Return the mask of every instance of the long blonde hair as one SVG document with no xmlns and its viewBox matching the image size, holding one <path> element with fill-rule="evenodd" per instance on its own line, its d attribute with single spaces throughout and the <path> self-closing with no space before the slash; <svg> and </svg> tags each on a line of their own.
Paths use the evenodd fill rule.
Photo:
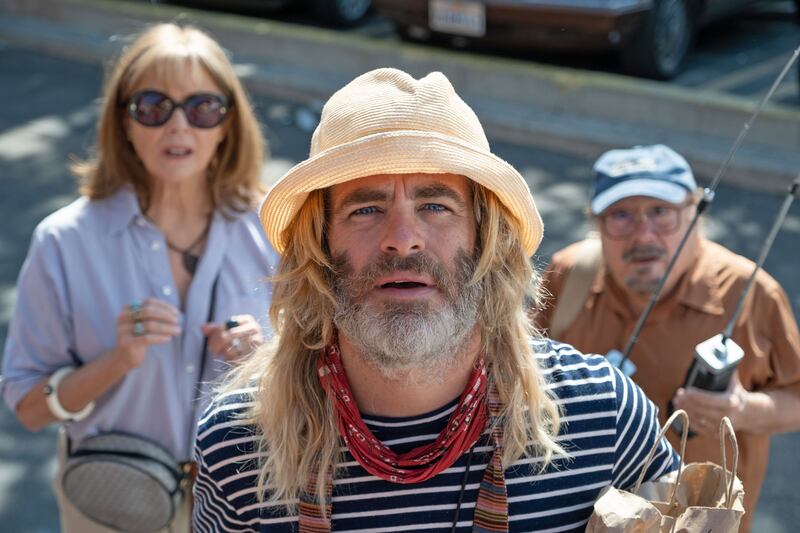
<svg viewBox="0 0 800 533">
<path fill-rule="evenodd" d="M 147 173 L 126 136 L 124 126 L 124 104 L 144 75 L 153 71 L 161 80 L 170 81 L 187 72 L 191 75 L 203 70 L 208 73 L 232 104 L 225 124 L 225 138 L 220 144 L 208 170 L 211 198 L 214 206 L 240 211 L 252 208 L 265 190 L 260 178 L 265 149 L 265 142 L 247 96 L 227 56 L 217 42 L 196 27 L 162 23 L 153 26 L 146 30 L 127 47 L 117 61 L 104 86 L 102 107 L 97 127 L 98 133 L 96 153 L 92 159 L 74 163 L 70 169 L 80 179 L 80 193 L 94 200 L 110 196 L 126 183 L 132 185 L 145 211 L 150 198 L 151 188 Z"/>
<path fill-rule="evenodd" d="M 333 339 L 333 296 L 324 275 L 330 264 L 325 249 L 325 192 L 313 191 L 283 236 L 286 246 L 274 285 L 270 314 L 277 336 L 273 344 L 263 348 L 231 374 L 224 389 L 231 390 L 257 382 L 254 407 L 245 417 L 258 428 L 262 451 L 266 451 L 258 482 L 259 500 L 268 492 L 270 502 L 291 502 L 306 485 L 311 474 L 318 471 L 317 497 L 324 502 L 326 475 L 339 462 L 340 446 L 335 410 L 319 383 L 316 368 L 317 354 Z M 549 464 L 554 453 L 564 453 L 554 439 L 560 425 L 560 409 L 546 391 L 530 341 L 535 332 L 526 313 L 526 303 L 539 301 L 538 277 L 524 252 L 516 222 L 494 194 L 481 186 L 473 184 L 474 209 L 479 227 L 480 257 L 471 283 L 484 283 L 479 319 L 482 343 L 503 403 L 504 468 L 527 453 L 543 457 L 542 470 Z"/>
</svg>

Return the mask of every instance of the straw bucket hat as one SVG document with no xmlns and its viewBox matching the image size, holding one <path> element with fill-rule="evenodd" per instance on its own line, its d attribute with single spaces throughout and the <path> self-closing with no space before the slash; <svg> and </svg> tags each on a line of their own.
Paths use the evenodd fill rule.
<svg viewBox="0 0 800 533">
<path fill-rule="evenodd" d="M 522 243 L 527 254 L 532 256 L 541 241 L 543 229 L 542 222 L 527 184 L 519 173 L 508 163 L 491 153 L 484 131 L 475 113 L 455 92 L 443 73 L 435 72 L 417 80 L 401 70 L 382 68 L 361 75 L 332 95 L 324 107 L 319 124 L 312 137 L 309 158 L 293 167 L 275 183 L 260 206 L 260 219 L 274 248 L 280 252 L 286 248 L 281 235 L 296 215 L 311 191 L 356 179 L 378 174 L 449 173 L 464 176 L 493 191 L 514 217 L 520 228 Z"/>
</svg>

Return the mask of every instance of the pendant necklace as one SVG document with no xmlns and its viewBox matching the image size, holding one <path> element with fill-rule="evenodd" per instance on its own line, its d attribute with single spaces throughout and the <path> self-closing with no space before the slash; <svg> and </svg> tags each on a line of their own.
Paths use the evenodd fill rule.
<svg viewBox="0 0 800 533">
<path fill-rule="evenodd" d="M 187 247 L 182 249 L 170 242 L 165 235 L 165 240 L 169 249 L 181 254 L 181 259 L 183 267 L 193 276 L 199 262 L 200 256 L 191 253 L 202 241 L 206 236 L 210 227 L 210 218 L 207 225 L 197 238 Z"/>
</svg>

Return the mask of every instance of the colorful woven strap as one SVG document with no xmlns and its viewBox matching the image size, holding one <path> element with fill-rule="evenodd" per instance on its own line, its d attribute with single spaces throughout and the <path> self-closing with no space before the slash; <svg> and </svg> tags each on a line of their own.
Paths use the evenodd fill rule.
<svg viewBox="0 0 800 533">
<path fill-rule="evenodd" d="M 480 485 L 473 520 L 473 533 L 508 532 L 508 510 L 507 493 L 502 462 L 504 452 L 503 437 L 503 429 L 499 419 L 503 408 L 495 383 L 492 379 L 489 387 L 488 404 L 494 449 Z"/>
<path fill-rule="evenodd" d="M 312 472 L 303 491 L 301 491 L 299 499 L 299 533 L 326 533 L 331 531 L 330 519 L 332 511 L 332 476 L 328 476 L 328 481 L 326 484 L 326 501 L 324 512 L 319 500 L 317 492 L 318 470 L 316 467 Z"/>
</svg>

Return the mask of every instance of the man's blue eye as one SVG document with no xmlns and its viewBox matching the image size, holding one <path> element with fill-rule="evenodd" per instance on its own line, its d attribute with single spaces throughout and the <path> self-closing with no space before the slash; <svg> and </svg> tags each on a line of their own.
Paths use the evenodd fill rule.
<svg viewBox="0 0 800 533">
<path fill-rule="evenodd" d="M 376 212 L 377 212 L 377 208 L 374 206 L 366 206 L 368 207 L 363 207 L 355 210 L 352 214 L 353 215 L 361 215 L 372 214 Z"/>
<path fill-rule="evenodd" d="M 423 209 L 427 210 L 436 211 L 444 211 L 448 209 L 444 206 L 440 204 L 424 204 Z"/>
</svg>

